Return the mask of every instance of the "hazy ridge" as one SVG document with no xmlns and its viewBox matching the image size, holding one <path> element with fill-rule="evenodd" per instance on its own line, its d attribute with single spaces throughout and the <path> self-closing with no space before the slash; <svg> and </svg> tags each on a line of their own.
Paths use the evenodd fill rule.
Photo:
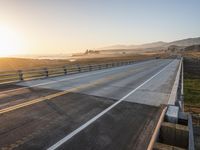
<svg viewBox="0 0 200 150">
<path fill-rule="evenodd" d="M 161 41 L 149 43 L 144 44 L 140 45 L 115 45 L 99 48 L 97 49 L 100 50 L 106 50 L 123 49 L 137 49 L 154 48 L 158 47 L 163 48 L 165 48 L 173 45 L 180 46 L 185 46 L 200 45 L 200 37 L 196 37 L 198 38 L 190 38 L 174 41 L 166 43 L 168 42 L 165 42 Z"/>
</svg>

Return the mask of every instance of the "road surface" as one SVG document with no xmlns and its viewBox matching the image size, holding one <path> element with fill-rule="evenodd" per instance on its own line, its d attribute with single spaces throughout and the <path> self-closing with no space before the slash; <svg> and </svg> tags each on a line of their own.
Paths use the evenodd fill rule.
<svg viewBox="0 0 200 150">
<path fill-rule="evenodd" d="M 28 81 L 15 84 L 5 85 L 0 85 L 0 145 L 1 149 L 20 149 L 24 150 L 47 149 L 92 150 L 117 150 L 146 149 L 148 145 L 161 112 L 163 108 L 162 105 L 168 103 L 169 97 L 175 78 L 180 60 L 166 59 L 157 59 L 136 63 L 131 65 L 77 74 L 37 80 Z"/>
</svg>

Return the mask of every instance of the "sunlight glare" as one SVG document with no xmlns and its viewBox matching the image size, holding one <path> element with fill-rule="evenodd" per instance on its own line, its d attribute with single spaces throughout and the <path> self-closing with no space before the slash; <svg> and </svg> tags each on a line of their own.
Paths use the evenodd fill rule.
<svg viewBox="0 0 200 150">
<path fill-rule="evenodd" d="M 4 57 L 16 55 L 21 53 L 22 45 L 22 38 L 21 40 L 20 34 L 19 34 L 15 31 L 8 27 L 4 26 L 1 26 L 0 24 L 0 57 Z"/>
</svg>

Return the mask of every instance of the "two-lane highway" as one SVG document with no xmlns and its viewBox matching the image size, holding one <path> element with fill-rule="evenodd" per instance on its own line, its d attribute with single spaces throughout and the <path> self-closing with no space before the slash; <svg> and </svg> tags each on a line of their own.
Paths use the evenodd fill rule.
<svg viewBox="0 0 200 150">
<path fill-rule="evenodd" d="M 1 149 L 41 149 L 54 148 L 78 150 L 103 149 L 115 150 L 119 149 L 145 149 L 148 145 L 150 139 L 162 109 L 161 104 L 167 104 L 180 60 L 162 59 L 157 59 L 141 62 L 131 65 L 113 68 L 65 76 L 23 82 L 13 85 L 1 85 L 0 90 L 0 145 Z"/>
</svg>

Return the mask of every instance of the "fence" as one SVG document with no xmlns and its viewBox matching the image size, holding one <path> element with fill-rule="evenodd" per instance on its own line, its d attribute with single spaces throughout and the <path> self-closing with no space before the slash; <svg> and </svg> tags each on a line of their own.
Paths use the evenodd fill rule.
<svg viewBox="0 0 200 150">
<path fill-rule="evenodd" d="M 90 65 L 74 65 L 68 66 L 70 65 L 60 67 L 48 68 L 44 68 L 36 69 L 26 70 L 10 71 L 0 72 L 0 84 L 6 83 L 17 82 L 25 80 L 29 80 L 34 79 L 51 77 L 65 75 L 73 74 L 77 73 L 86 72 L 104 69 L 121 66 L 132 64 L 135 62 L 133 61 L 124 61 L 122 62 L 105 63 Z"/>
</svg>

